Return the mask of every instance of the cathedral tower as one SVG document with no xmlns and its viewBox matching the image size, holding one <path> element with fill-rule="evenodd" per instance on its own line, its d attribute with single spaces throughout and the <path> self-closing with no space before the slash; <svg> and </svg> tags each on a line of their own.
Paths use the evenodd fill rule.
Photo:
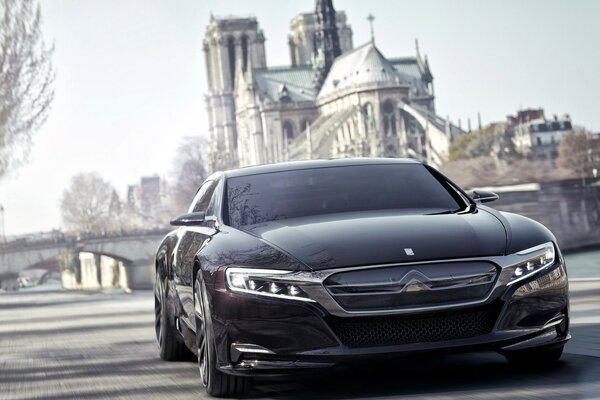
<svg viewBox="0 0 600 400">
<path fill-rule="evenodd" d="M 310 65 L 314 49 L 315 23 L 315 15 L 313 11 L 312 13 L 303 13 L 299 14 L 290 21 L 290 33 L 288 37 L 288 42 L 290 54 L 290 61 L 292 66 L 297 66 Z M 336 22 L 338 35 L 342 54 L 353 49 L 353 34 L 351 26 L 347 22 L 347 17 L 345 11 L 336 10 Z"/>
<path fill-rule="evenodd" d="M 315 87 L 319 89 L 322 85 L 334 61 L 341 53 L 340 42 L 336 22 L 336 13 L 331 0 L 316 0 L 315 19 L 314 48 L 313 52 L 315 73 L 314 78 Z"/>
<path fill-rule="evenodd" d="M 257 20 L 253 18 L 232 18 L 222 19 L 211 16 L 210 22 L 206 29 L 203 45 L 206 67 L 208 91 L 205 98 L 209 121 L 209 142 L 211 158 L 210 167 L 211 171 L 237 167 L 237 134 L 236 117 L 235 90 L 240 71 L 245 73 L 252 68 L 266 68 L 266 62 L 263 31 L 259 29 Z"/>
</svg>

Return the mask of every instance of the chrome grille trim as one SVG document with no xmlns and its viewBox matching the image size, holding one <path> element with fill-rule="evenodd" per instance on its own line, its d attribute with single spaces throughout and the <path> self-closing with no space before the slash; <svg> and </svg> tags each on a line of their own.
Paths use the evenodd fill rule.
<svg viewBox="0 0 600 400">
<path fill-rule="evenodd" d="M 345 272 L 337 272 L 325 280 L 323 284 L 328 292 L 341 307 L 348 311 L 362 311 L 398 308 L 431 307 L 454 304 L 469 301 L 477 301 L 486 296 L 491 289 L 498 274 L 498 267 L 488 262 L 476 261 L 463 262 L 439 263 L 417 266 L 413 265 L 405 266 L 397 266 L 371 270 L 364 270 Z"/>
<path fill-rule="evenodd" d="M 415 290 L 411 290 L 410 282 L 403 282 L 403 280 L 392 282 L 358 283 L 359 284 L 328 284 L 327 287 L 330 291 L 345 288 L 376 288 L 381 290 L 378 292 L 365 291 L 359 292 L 347 292 L 335 293 L 336 296 L 352 295 L 357 294 L 362 294 L 366 293 L 373 294 L 379 293 L 384 294 L 399 293 L 404 291 L 441 290 L 487 284 L 491 283 L 495 278 L 497 274 L 496 268 L 494 270 L 484 274 L 474 274 L 455 277 L 445 277 L 440 279 L 432 278 L 428 278 L 429 285 L 424 282 L 420 282 L 426 286 L 414 285 Z"/>
<path fill-rule="evenodd" d="M 484 282 L 470 285 L 450 286 L 442 288 L 430 288 L 424 289 L 420 287 L 419 289 L 411 290 L 411 285 L 406 285 L 402 288 L 398 290 L 379 291 L 375 291 L 356 293 L 339 293 L 331 294 L 335 297 L 351 297 L 355 296 L 376 295 L 389 295 L 407 292 L 437 291 L 442 291 L 450 289 L 463 288 L 486 285 L 492 282 Z M 330 289 L 329 285 L 326 289 Z"/>
</svg>

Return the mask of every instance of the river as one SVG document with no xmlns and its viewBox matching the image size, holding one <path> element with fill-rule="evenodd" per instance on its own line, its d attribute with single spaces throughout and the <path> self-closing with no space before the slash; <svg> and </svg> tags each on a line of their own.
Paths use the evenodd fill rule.
<svg viewBox="0 0 600 400">
<path fill-rule="evenodd" d="M 563 254 L 566 262 L 568 273 L 570 279 L 593 278 L 600 278 L 600 249 L 596 249 Z"/>
</svg>

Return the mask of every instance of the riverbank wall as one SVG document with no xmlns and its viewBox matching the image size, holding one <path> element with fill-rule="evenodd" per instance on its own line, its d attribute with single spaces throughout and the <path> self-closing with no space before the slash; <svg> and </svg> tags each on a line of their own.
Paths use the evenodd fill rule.
<svg viewBox="0 0 600 400">
<path fill-rule="evenodd" d="M 573 251 L 582 248 L 600 246 L 600 179 L 586 181 L 578 180 L 570 180 L 547 183 L 535 183 L 511 186 L 491 187 L 484 188 L 499 193 L 500 199 L 488 205 L 498 210 L 520 214 L 536 220 L 550 229 L 556 237 L 559 245 L 563 251 Z"/>
</svg>

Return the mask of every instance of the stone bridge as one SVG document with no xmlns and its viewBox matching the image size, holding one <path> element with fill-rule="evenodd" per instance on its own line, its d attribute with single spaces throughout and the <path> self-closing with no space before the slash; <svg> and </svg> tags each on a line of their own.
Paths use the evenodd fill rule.
<svg viewBox="0 0 600 400">
<path fill-rule="evenodd" d="M 9 243 L 0 248 L 0 276 L 16 276 L 22 271 L 40 262 L 61 257 L 66 254 L 77 254 L 83 252 L 109 257 L 122 262 L 126 270 L 128 286 L 133 289 L 148 288 L 152 286 L 154 270 L 154 256 L 158 246 L 164 234 L 154 234 L 95 238 L 83 240 L 68 240 L 51 243 Z"/>
</svg>

